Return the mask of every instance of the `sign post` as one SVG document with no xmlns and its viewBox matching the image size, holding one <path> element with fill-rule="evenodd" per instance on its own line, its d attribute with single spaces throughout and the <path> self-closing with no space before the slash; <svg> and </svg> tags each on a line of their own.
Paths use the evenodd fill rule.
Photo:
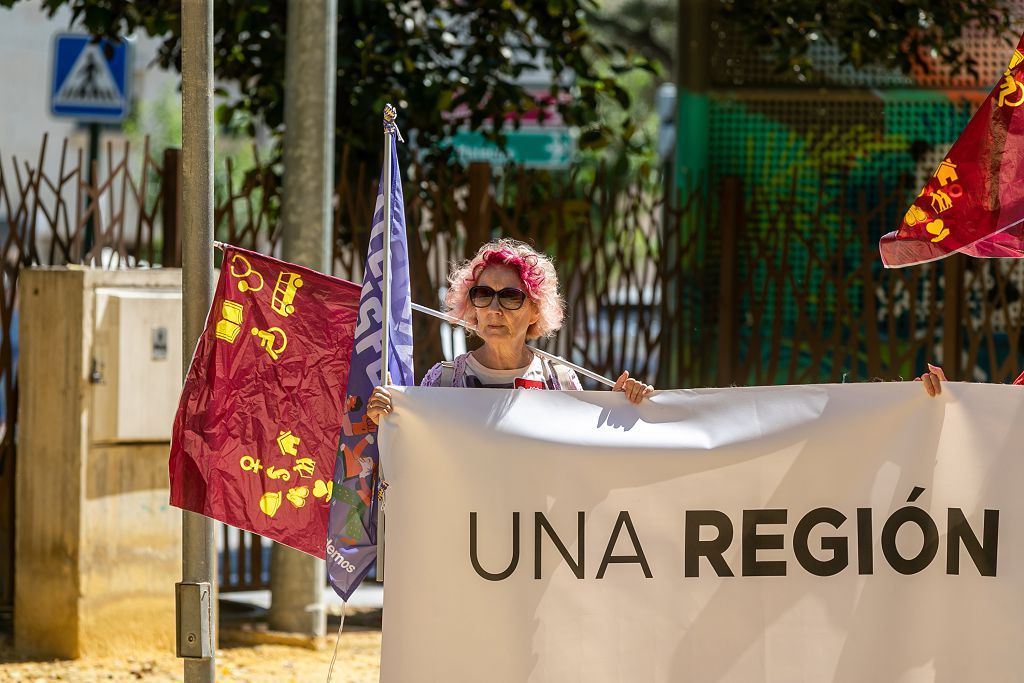
<svg viewBox="0 0 1024 683">
<path fill-rule="evenodd" d="M 124 120 L 130 112 L 133 56 L 130 44 L 125 41 L 116 42 L 79 34 L 59 34 L 54 38 L 49 112 L 55 117 L 70 118 L 89 124 L 89 152 L 87 174 L 89 187 L 95 187 L 94 169 L 98 158 L 100 123 L 118 123 Z M 90 214 L 86 227 L 83 252 L 87 254 L 92 248 L 95 232 L 94 217 Z M 92 202 L 86 197 L 87 207 Z"/>
<path fill-rule="evenodd" d="M 183 359 L 191 357 L 203 329 L 213 298 L 213 15 L 213 0 L 184 0 L 181 4 L 182 34 L 182 151 L 184 172 L 182 176 Z M 176 585 L 178 611 L 176 617 L 177 653 L 183 660 L 183 680 L 187 683 L 210 683 L 216 680 L 217 608 L 216 585 L 216 545 L 213 520 L 196 513 L 182 511 L 182 581 Z M 189 362 L 185 361 L 182 372 L 187 375 Z"/>
</svg>

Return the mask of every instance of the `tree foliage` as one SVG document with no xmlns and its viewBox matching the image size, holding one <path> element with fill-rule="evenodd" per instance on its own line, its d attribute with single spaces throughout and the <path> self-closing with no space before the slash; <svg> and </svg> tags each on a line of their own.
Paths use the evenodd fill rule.
<svg viewBox="0 0 1024 683">
<path fill-rule="evenodd" d="M 337 45 L 337 143 L 349 149 L 351 161 L 378 161 L 380 152 L 379 133 L 384 103 L 391 102 L 400 108 L 399 125 L 405 134 L 412 133 L 420 149 L 439 151 L 438 142 L 462 124 L 500 138 L 500 126 L 491 126 L 492 121 L 518 121 L 525 112 L 538 107 L 533 95 L 521 81 L 537 66 L 556 76 L 544 94 L 568 124 L 581 128 L 580 146 L 602 146 L 617 136 L 628 137 L 632 129 L 627 116 L 617 121 L 598 120 L 598 102 L 608 97 L 628 111 L 630 96 L 618 76 L 635 69 L 655 69 L 649 61 L 625 48 L 597 38 L 587 21 L 596 12 L 595 0 L 505 0 L 487 3 L 428 0 L 338 0 Z M 286 7 L 285 0 L 218 0 L 214 4 L 214 69 L 224 100 L 216 115 L 223 126 L 253 132 L 260 122 L 279 136 L 284 127 Z M 140 31 L 162 40 L 157 59 L 162 66 L 180 70 L 181 0 L 42 0 L 43 9 L 52 16 L 64 6 L 72 11 L 72 24 L 100 37 L 114 38 Z M 20 0 L 0 0 L 0 5 L 10 6 Z"/>
<path fill-rule="evenodd" d="M 590 21 L 601 37 L 613 38 L 620 45 L 627 47 L 651 61 L 659 63 L 665 70 L 671 72 L 675 71 L 674 56 L 678 22 L 677 13 L 680 0 L 617 0 L 613 2 L 606 2 Z"/>
<path fill-rule="evenodd" d="M 1014 19 L 1005 0 L 971 0 L 967 2 L 944 0 L 834 0 L 780 0 L 753 3 L 740 0 L 719 0 L 718 15 L 725 20 L 729 33 L 742 38 L 751 46 L 769 56 L 780 69 L 807 72 L 814 70 L 808 53 L 816 42 L 822 41 L 838 48 L 844 62 L 854 67 L 877 66 L 910 73 L 919 69 L 929 73 L 938 62 L 950 68 L 953 73 L 967 72 L 977 76 L 977 62 L 960 41 L 964 28 L 976 29 L 1007 39 L 1012 32 Z"/>
</svg>

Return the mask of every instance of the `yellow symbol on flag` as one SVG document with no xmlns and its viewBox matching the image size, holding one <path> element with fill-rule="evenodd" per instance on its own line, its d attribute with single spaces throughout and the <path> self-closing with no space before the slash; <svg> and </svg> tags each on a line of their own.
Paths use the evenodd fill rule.
<svg viewBox="0 0 1024 683">
<path fill-rule="evenodd" d="M 282 492 L 267 492 L 260 498 L 259 505 L 260 509 L 267 515 L 270 517 L 274 517 L 282 502 Z"/>
<path fill-rule="evenodd" d="M 956 166 L 947 158 L 941 162 L 933 175 L 935 177 L 939 180 L 941 186 L 944 187 L 949 183 L 958 180 L 958 176 L 956 172 Z"/>
<path fill-rule="evenodd" d="M 215 330 L 216 337 L 230 343 L 234 342 L 241 328 L 243 308 L 241 304 L 229 301 L 224 301 L 222 305 L 222 319 L 218 321 Z"/>
<path fill-rule="evenodd" d="M 300 438 L 296 436 L 290 431 L 281 431 L 277 438 L 277 442 L 282 455 L 289 455 L 293 456 L 297 455 L 297 450 L 296 446 L 301 442 Z"/>
<path fill-rule="evenodd" d="M 273 360 L 278 360 L 280 355 L 285 349 L 287 345 L 287 339 L 286 335 L 282 329 L 275 327 L 268 328 L 266 331 L 253 327 L 251 333 L 259 337 L 261 347 L 264 348 Z M 280 346 L 274 346 L 278 341 L 278 334 L 280 337 Z"/>
<path fill-rule="evenodd" d="M 244 280 L 238 283 L 238 289 L 242 292 L 250 291 L 257 292 L 263 288 L 264 284 L 264 280 L 261 274 L 253 269 L 249 261 L 243 256 L 236 253 L 232 257 L 229 269 L 231 276 Z M 245 266 L 245 270 L 241 272 L 236 271 L 235 266 L 235 261 L 239 261 Z M 258 286 L 254 286 L 246 279 L 251 275 L 258 279 Z"/>
<path fill-rule="evenodd" d="M 302 287 L 303 281 L 298 273 L 283 272 L 279 274 L 275 288 L 272 297 L 271 306 L 274 311 L 285 317 L 293 313 L 295 309 L 293 302 L 298 288 Z"/>
<path fill-rule="evenodd" d="M 1013 107 L 1019 106 L 1024 100 L 1024 87 L 1011 75 L 1011 71 L 1017 67 L 1024 59 L 1024 54 L 1017 50 L 1015 50 L 1011 58 L 1006 71 L 1004 71 L 1004 78 L 1001 85 L 998 106 L 1002 106 L 1006 104 Z M 1006 98 L 1015 93 L 1018 89 L 1021 90 L 1021 97 L 1015 102 L 1006 102 Z"/>
<path fill-rule="evenodd" d="M 1012 70 L 1021 63 L 1024 59 L 1024 53 L 1022 53 L 1018 50 L 1015 50 L 1013 54 L 1008 65 L 1008 70 Z"/>
<path fill-rule="evenodd" d="M 1012 107 L 1016 107 L 1024 103 L 1024 87 L 1011 75 L 1009 71 L 1006 71 L 1000 87 L 998 102 L 999 107 L 1006 105 Z M 1016 93 L 1021 90 L 1021 96 L 1015 101 L 1007 101 L 1008 98 Z"/>
<path fill-rule="evenodd" d="M 260 460 L 248 455 L 244 455 L 240 460 L 240 465 L 243 470 L 258 473 L 263 467 Z"/>
<path fill-rule="evenodd" d="M 308 487 L 303 486 L 299 487 L 290 488 L 286 496 L 295 508 L 301 508 L 305 505 L 306 499 L 309 495 L 309 491 Z"/>
<path fill-rule="evenodd" d="M 290 481 L 290 471 L 272 466 L 266 469 L 267 476 L 272 479 L 279 479 L 285 481 L 285 482 Z"/>
<path fill-rule="evenodd" d="M 329 501 L 333 492 L 333 481 L 329 481 L 325 482 L 321 480 L 317 480 L 314 484 L 313 493 L 314 497 L 319 498 L 323 498 L 325 503 Z"/>
<path fill-rule="evenodd" d="M 299 472 L 300 476 L 304 478 L 311 478 L 315 468 L 315 461 L 311 458 L 300 458 L 296 460 L 296 464 L 291 470 Z"/>
<path fill-rule="evenodd" d="M 934 243 L 940 242 L 950 234 L 950 230 L 944 227 L 944 222 L 940 219 L 936 219 L 926 224 L 926 230 L 931 234 L 936 236 L 930 240 Z"/>
<path fill-rule="evenodd" d="M 952 207 L 952 201 L 949 195 L 945 192 L 941 190 L 937 190 L 929 194 L 931 198 L 931 206 L 937 213 L 945 211 Z"/>
<path fill-rule="evenodd" d="M 912 226 L 927 219 L 927 214 L 922 209 L 915 205 L 911 205 L 905 215 L 904 220 L 908 226 Z"/>
</svg>

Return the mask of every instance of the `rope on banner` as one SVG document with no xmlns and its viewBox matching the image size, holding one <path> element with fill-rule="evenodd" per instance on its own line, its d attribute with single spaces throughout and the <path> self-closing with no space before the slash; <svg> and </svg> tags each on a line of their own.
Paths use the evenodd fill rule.
<svg viewBox="0 0 1024 683">
<path fill-rule="evenodd" d="M 614 388 L 616 385 L 615 381 L 589 370 L 558 356 L 530 346 L 531 351 L 543 358 L 570 368 L 578 373 L 595 380 L 607 386 Z M 475 331 L 475 327 L 469 322 L 413 302 L 411 306 L 413 310 L 433 316 L 455 325 L 459 325 L 471 331 Z"/>
<path fill-rule="evenodd" d="M 340 643 L 340 640 L 344 624 L 346 611 L 346 602 L 342 600 L 342 608 L 341 619 L 333 652 L 327 677 L 327 683 L 331 683 L 334 667 Z"/>
</svg>

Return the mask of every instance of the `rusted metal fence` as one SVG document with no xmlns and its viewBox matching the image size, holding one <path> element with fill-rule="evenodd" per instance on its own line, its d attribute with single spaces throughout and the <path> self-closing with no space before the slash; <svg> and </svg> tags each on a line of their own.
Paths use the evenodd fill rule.
<svg viewBox="0 0 1024 683">
<path fill-rule="evenodd" d="M 950 259 L 938 264 L 894 271 L 882 271 L 877 255 L 877 237 L 896 223 L 912 197 L 908 186 L 863 187 L 843 177 L 827 180 L 842 189 L 808 202 L 806 187 L 745 187 L 734 177 L 707 178 L 682 196 L 666 197 L 656 171 L 621 178 L 604 169 L 579 169 L 566 174 L 510 169 L 497 173 L 488 166 L 426 168 L 412 164 L 405 180 L 413 297 L 419 303 L 438 307 L 450 261 L 470 256 L 481 243 L 500 234 L 530 241 L 555 258 L 566 298 L 568 318 L 560 334 L 542 345 L 608 376 L 625 369 L 665 387 L 888 380 L 919 374 L 926 359 L 943 363 L 953 378 L 1007 382 L 1022 364 L 1024 262 Z M 0 159 L 0 222 L 3 250 L 3 290 L 0 299 L 0 394 L 4 401 L 0 457 L 0 613 L 12 605 L 16 386 L 16 289 L 21 266 L 78 263 L 103 267 L 180 266 L 180 152 L 171 148 L 153 157 L 147 143 L 138 155 L 127 145 L 109 145 L 92 187 L 81 154 L 64 143 L 55 162 L 45 165 L 47 139 L 37 160 Z M 270 254 L 279 253 L 278 182 L 271 171 L 259 166 L 239 175 L 228 160 L 215 211 L 217 239 Z M 333 274 L 360 282 L 375 198 L 376 169 L 354 168 L 343 155 L 335 202 Z M 265 540 L 225 528 L 222 546 L 235 549 L 221 566 L 221 590 L 253 589 L 268 585 Z M 443 354 L 439 324 L 420 315 L 414 321 L 417 366 L 421 373 Z"/>
<path fill-rule="evenodd" d="M 48 157 L 51 142 L 44 136 L 37 159 L 0 158 L 0 256 L 2 260 L 2 291 L 0 295 L 0 460 L 0 624 L 8 620 L 13 601 L 15 472 L 16 465 L 16 421 L 18 405 L 17 362 L 17 290 L 21 267 L 40 265 L 88 264 L 108 268 L 144 266 L 161 263 L 159 217 L 161 206 L 160 180 L 170 174 L 150 153 L 148 141 L 137 155 L 128 143 L 106 145 L 105 162 L 93 168 L 94 183 L 88 182 L 89 173 L 81 149 L 73 150 L 66 139 L 53 158 Z"/>
</svg>

